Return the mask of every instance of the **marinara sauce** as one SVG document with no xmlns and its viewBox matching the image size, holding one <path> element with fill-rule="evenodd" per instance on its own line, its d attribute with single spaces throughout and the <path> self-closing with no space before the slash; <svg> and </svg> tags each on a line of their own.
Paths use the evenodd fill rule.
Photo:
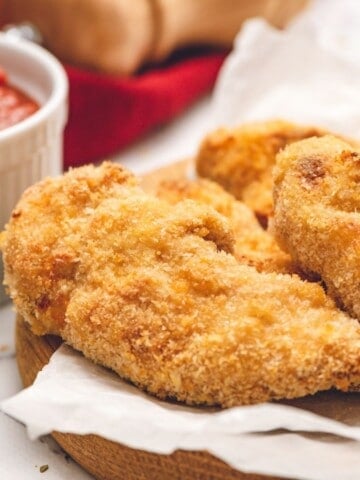
<svg viewBox="0 0 360 480">
<path fill-rule="evenodd" d="M 25 94 L 16 88 L 8 84 L 6 73 L 0 68 L 0 130 L 1 130 L 20 122 L 31 115 L 39 109 L 39 105 Z"/>
</svg>

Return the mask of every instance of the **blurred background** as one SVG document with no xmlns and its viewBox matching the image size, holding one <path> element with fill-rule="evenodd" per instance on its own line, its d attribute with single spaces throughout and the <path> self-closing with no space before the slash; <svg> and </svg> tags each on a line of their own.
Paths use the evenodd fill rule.
<svg viewBox="0 0 360 480">
<path fill-rule="evenodd" d="M 58 57 L 64 65 L 70 82 L 69 119 L 65 132 L 64 153 L 64 168 L 95 161 L 114 154 L 159 126 L 165 124 L 180 114 L 197 99 L 211 90 L 224 60 L 232 47 L 235 36 L 246 19 L 260 15 L 279 28 L 283 28 L 294 16 L 308 5 L 308 0 L 103 0 L 1 0 L 0 5 L 0 16 L 2 28 L 14 35 L 21 35 L 40 43 Z"/>
</svg>

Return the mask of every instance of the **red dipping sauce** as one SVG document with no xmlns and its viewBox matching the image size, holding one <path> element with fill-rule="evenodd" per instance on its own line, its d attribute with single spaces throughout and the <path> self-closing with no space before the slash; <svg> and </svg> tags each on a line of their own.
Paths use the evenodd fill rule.
<svg viewBox="0 0 360 480">
<path fill-rule="evenodd" d="M 8 84 L 6 74 L 3 70 L 0 69 L 0 130 L 4 129 L 20 122 L 36 112 L 39 108 L 38 104 L 25 94 L 16 88 Z"/>
</svg>

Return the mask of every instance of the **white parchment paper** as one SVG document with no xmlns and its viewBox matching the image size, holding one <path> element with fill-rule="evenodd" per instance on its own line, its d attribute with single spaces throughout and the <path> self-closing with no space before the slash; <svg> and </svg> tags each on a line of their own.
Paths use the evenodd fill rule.
<svg viewBox="0 0 360 480">
<path fill-rule="evenodd" d="M 360 91 L 359 87 L 360 69 L 360 2 L 356 0 L 318 0 L 313 3 L 313 7 L 300 16 L 284 31 L 276 30 L 260 19 L 250 20 L 246 23 L 236 39 L 234 50 L 227 60 L 221 72 L 216 86 L 212 119 L 213 128 L 222 125 L 235 125 L 249 121 L 273 118 L 283 118 L 299 123 L 313 124 L 327 128 L 339 133 L 360 136 Z"/>
<path fill-rule="evenodd" d="M 1 409 L 25 424 L 31 439 L 55 430 L 82 434 L 93 433 L 135 448 L 166 454 L 178 449 L 207 450 L 239 470 L 307 480 L 360 480 L 360 394 L 325 393 L 283 404 L 266 404 L 220 411 L 195 409 L 156 400 L 123 381 L 112 373 L 93 364 L 68 347 L 62 346 L 53 356 L 51 362 L 39 375 L 34 385 L 2 403 Z M 279 32 L 260 19 L 248 21 L 237 38 L 234 50 L 224 65 L 215 90 L 212 120 L 213 127 L 238 124 L 245 121 L 284 118 L 300 123 L 312 123 L 342 133 L 360 136 L 360 9 L 360 0 L 319 0 L 285 31 Z"/>
<path fill-rule="evenodd" d="M 2 403 L 1 407 L 8 414 L 26 424 L 29 436 L 35 438 L 54 430 L 63 432 L 83 434 L 93 433 L 129 446 L 167 455 L 176 449 L 195 450 L 207 450 L 242 471 L 252 471 L 294 478 L 325 480 L 358 480 L 360 476 L 360 405 L 358 393 L 347 395 L 338 393 L 326 394 L 304 400 L 303 409 L 281 404 L 264 404 L 230 409 L 221 411 L 191 408 L 173 403 L 158 401 L 125 382 L 116 375 L 92 363 L 69 347 L 63 345 L 53 356 L 50 362 L 38 376 L 33 386 Z M 316 415 L 308 408 L 320 409 L 327 417 Z M 328 417 L 342 417 L 341 422 Z"/>
</svg>

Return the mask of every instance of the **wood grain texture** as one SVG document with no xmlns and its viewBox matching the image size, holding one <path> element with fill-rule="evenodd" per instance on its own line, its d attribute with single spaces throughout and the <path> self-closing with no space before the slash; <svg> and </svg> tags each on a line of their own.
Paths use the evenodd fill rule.
<svg viewBox="0 0 360 480">
<path fill-rule="evenodd" d="M 71 457 L 99 480 L 278 480 L 273 477 L 243 473 L 235 470 L 220 460 L 206 452 L 177 451 L 170 455 L 161 455 L 133 449 L 95 435 L 81 435 L 53 432 L 52 436 Z M 41 337 L 34 335 L 22 318 L 18 316 L 16 326 L 16 351 L 18 367 L 24 386 L 30 386 L 34 381 L 38 372 L 48 363 L 52 354 L 62 343 L 60 338 L 48 335 Z M 144 189 L 149 192 L 155 192 L 159 183 L 164 180 L 185 178 L 192 167 L 191 160 L 184 160 L 163 168 L 144 176 L 141 182 Z"/>
</svg>

